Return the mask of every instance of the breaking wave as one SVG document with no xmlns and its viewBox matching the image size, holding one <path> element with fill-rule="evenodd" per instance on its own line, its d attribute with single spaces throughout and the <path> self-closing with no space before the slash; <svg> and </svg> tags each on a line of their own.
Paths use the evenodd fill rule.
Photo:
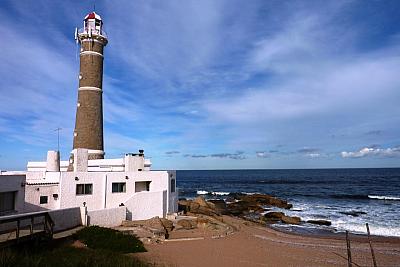
<svg viewBox="0 0 400 267">
<path fill-rule="evenodd" d="M 368 194 L 368 198 L 372 199 L 385 200 L 400 200 L 400 197 L 385 196 L 369 195 Z"/>
</svg>

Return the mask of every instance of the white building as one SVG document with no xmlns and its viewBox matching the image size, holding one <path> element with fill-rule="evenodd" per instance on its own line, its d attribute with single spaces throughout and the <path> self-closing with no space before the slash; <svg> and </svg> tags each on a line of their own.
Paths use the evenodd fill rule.
<svg viewBox="0 0 400 267">
<path fill-rule="evenodd" d="M 143 150 L 136 154 L 126 154 L 124 158 L 116 159 L 106 159 L 88 160 L 88 149 L 74 149 L 74 162 L 73 171 L 67 171 L 68 161 L 59 161 L 59 154 L 55 151 L 48 151 L 47 162 L 28 162 L 27 172 L 5 172 L 0 174 L 0 213 L 4 214 L 29 212 L 45 210 L 61 209 L 86 206 L 89 211 L 113 208 L 125 205 L 127 212 L 126 219 L 131 220 L 147 219 L 156 216 L 165 217 L 167 213 L 177 212 L 176 171 L 151 171 L 151 161 L 144 158 Z"/>
</svg>

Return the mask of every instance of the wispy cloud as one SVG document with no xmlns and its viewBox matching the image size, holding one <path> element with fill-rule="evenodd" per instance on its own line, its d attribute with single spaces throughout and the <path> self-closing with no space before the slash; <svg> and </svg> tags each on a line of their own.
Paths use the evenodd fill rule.
<svg viewBox="0 0 400 267">
<path fill-rule="evenodd" d="M 316 1 L 281 3 L 254 0 L 245 4 L 240 1 L 206 1 L 167 2 L 137 1 L 99 2 L 95 7 L 102 16 L 110 41 L 105 50 L 104 88 L 105 150 L 108 157 L 143 148 L 162 163 L 154 161 L 155 167 L 172 167 L 177 163 L 187 168 L 230 167 L 233 159 L 242 159 L 234 166 L 265 167 L 265 161 L 271 166 L 288 167 L 285 162 L 299 166 L 310 157 L 320 159 L 313 161 L 328 165 L 335 160 L 337 165 L 344 161 L 339 152 L 375 143 L 390 148 L 399 143 L 399 116 L 400 82 L 397 77 L 400 66 L 398 20 L 386 15 L 400 6 L 395 3 L 370 2 L 372 13 L 363 3 L 355 1 L 334 1 L 323 3 Z M 3 40 L 0 45 L 0 147 L 2 156 L 30 147 L 35 158 L 48 148 L 54 148 L 56 137 L 53 129 L 60 127 L 62 148 L 66 157 L 71 149 L 75 114 L 79 64 L 73 32 L 75 26 L 81 26 L 83 16 L 92 8 L 91 4 L 83 2 L 76 3 L 39 0 L 34 2 L 5 0 L 0 5 L 0 33 Z M 174 157 L 166 152 L 180 151 L 183 157 Z M 398 165 L 395 161 L 385 157 L 389 165 Z M 251 155 L 240 151 L 257 151 Z M 25 162 L 20 160 L 18 164 L 24 168 Z M 360 20 L 358 13 L 364 13 L 364 18 Z M 309 147 L 298 151 L 306 143 Z M 0 166 L 8 163 L 2 159 Z"/>
<path fill-rule="evenodd" d="M 361 158 L 369 156 L 391 157 L 400 157 L 400 147 L 386 148 L 366 147 L 364 147 L 358 151 L 348 152 L 345 151 L 340 153 L 343 158 Z"/>
</svg>

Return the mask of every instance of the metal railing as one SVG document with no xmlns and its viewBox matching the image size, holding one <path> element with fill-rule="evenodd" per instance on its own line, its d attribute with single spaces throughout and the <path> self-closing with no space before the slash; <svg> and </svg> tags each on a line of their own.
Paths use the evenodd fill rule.
<svg viewBox="0 0 400 267">
<path fill-rule="evenodd" d="M 89 31 L 91 31 L 91 34 L 94 35 L 99 35 L 104 37 L 107 38 L 107 35 L 105 31 L 104 30 L 100 30 L 92 28 L 84 29 L 86 28 L 81 28 L 79 29 L 78 30 L 78 34 L 88 34 L 89 36 Z"/>
<path fill-rule="evenodd" d="M 38 212 L 20 214 L 0 217 L 0 225 L 7 223 L 16 223 L 16 226 L 10 227 L 11 229 L 6 230 L 1 233 L 11 233 L 15 232 L 15 239 L 18 243 L 21 237 L 21 231 L 25 229 L 29 229 L 28 235 L 31 239 L 36 234 L 43 234 L 48 237 L 52 239 L 54 232 L 54 222 L 51 217 L 48 211 Z M 43 227 L 43 231 L 42 228 L 35 232 L 34 229 L 35 226 Z M 44 218 L 38 222 L 37 218 Z"/>
</svg>

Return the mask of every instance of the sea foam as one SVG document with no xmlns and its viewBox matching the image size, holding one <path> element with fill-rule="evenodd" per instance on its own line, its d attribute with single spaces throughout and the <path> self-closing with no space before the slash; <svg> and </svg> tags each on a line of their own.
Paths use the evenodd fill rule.
<svg viewBox="0 0 400 267">
<path fill-rule="evenodd" d="M 368 198 L 372 199 L 385 200 L 400 200 L 400 197 L 385 196 L 369 195 L 368 194 Z"/>
</svg>

